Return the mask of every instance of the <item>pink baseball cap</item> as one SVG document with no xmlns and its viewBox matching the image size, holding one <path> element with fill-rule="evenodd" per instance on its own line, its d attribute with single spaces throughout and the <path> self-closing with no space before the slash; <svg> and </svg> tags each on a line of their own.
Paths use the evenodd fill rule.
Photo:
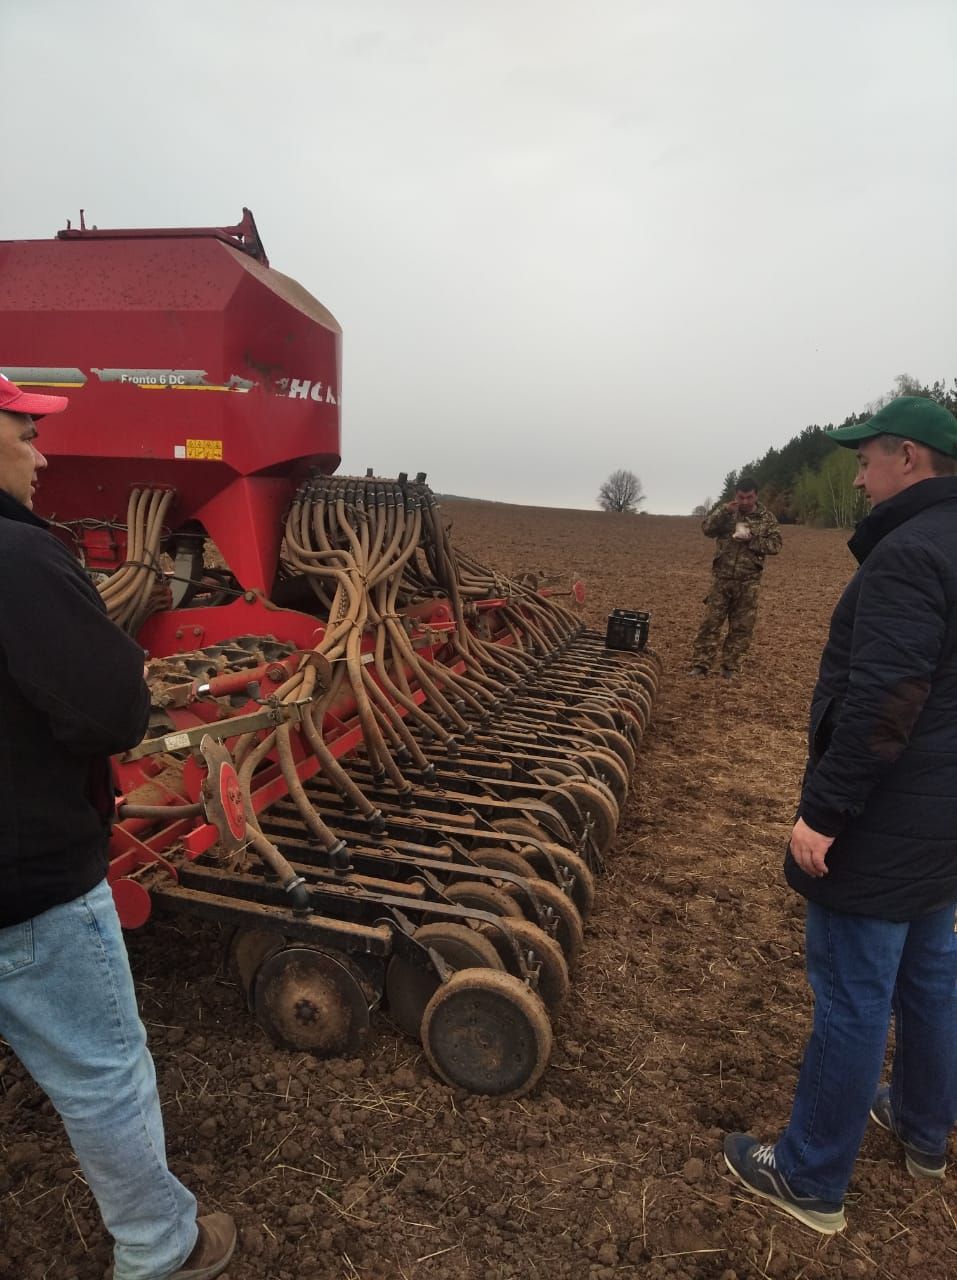
<svg viewBox="0 0 957 1280">
<path fill-rule="evenodd" d="M 67 408 L 69 401 L 67 397 L 38 394 L 25 392 L 17 385 L 0 372 L 0 411 L 28 415 L 34 418 L 38 418 L 63 411 Z"/>
</svg>

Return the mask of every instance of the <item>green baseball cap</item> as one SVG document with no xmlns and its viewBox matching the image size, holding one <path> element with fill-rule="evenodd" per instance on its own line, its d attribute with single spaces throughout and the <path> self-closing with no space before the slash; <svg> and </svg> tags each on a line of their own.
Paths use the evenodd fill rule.
<svg viewBox="0 0 957 1280">
<path fill-rule="evenodd" d="M 877 412 L 867 422 L 828 431 L 828 437 L 845 447 L 854 448 L 861 442 L 882 435 L 890 435 L 921 443 L 949 456 L 957 456 L 957 417 L 943 406 L 925 397 L 903 396 L 893 400 Z"/>
</svg>

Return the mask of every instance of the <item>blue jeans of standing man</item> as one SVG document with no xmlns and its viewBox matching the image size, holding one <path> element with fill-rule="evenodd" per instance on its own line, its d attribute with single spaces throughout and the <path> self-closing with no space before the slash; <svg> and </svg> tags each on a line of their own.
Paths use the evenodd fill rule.
<svg viewBox="0 0 957 1280">
<path fill-rule="evenodd" d="M 175 1271 L 191 1252 L 197 1237 L 195 1198 L 167 1168 L 164 1133 L 153 1064 L 139 1015 L 124 941 L 109 887 L 105 881 L 89 893 L 21 924 L 0 929 L 0 1033 L 60 1113 L 81 1167 L 115 1243 L 115 1280 L 157 1280 Z"/>
<path fill-rule="evenodd" d="M 775 1149 L 776 1165 L 796 1194 L 842 1203 L 881 1076 L 892 1009 L 895 1017 L 895 1045 L 891 1081 L 891 1107 L 901 1137 L 930 1155 L 942 1155 L 957 1117 L 957 942 L 954 905 L 910 922 L 894 922 L 833 912 L 809 901 L 806 920 L 806 956 L 808 979 L 815 996 L 813 1030 L 805 1052 L 790 1120 Z"/>
</svg>

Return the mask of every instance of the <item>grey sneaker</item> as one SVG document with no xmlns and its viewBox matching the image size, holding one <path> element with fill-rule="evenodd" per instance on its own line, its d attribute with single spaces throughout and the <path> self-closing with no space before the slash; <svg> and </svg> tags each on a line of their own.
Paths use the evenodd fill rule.
<svg viewBox="0 0 957 1280">
<path fill-rule="evenodd" d="M 901 1145 L 904 1151 L 906 1167 L 912 1176 L 943 1179 L 946 1171 L 946 1155 L 932 1155 L 919 1149 L 906 1141 L 899 1132 L 892 1112 L 889 1087 L 882 1087 L 878 1091 L 870 1110 L 871 1117 L 878 1125 L 892 1134 Z"/>
<path fill-rule="evenodd" d="M 843 1204 L 799 1196 L 792 1191 L 776 1166 L 774 1145 L 762 1144 L 747 1134 L 735 1133 L 727 1136 L 724 1143 L 724 1157 L 729 1170 L 753 1193 L 771 1202 L 791 1216 L 819 1233 L 829 1235 L 843 1230 L 846 1224 Z"/>
</svg>

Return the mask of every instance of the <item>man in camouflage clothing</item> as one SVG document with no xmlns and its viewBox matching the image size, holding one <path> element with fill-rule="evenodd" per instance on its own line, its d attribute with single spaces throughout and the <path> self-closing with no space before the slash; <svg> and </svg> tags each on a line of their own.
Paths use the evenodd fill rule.
<svg viewBox="0 0 957 1280">
<path fill-rule="evenodd" d="M 726 504 L 716 506 L 702 522 L 702 531 L 707 536 L 718 540 L 712 565 L 713 577 L 711 589 L 706 599 L 707 611 L 696 636 L 692 656 L 692 675 L 707 675 L 716 655 L 722 626 L 727 619 L 727 632 L 723 646 L 721 674 L 728 678 L 734 675 L 749 647 L 757 613 L 758 589 L 766 556 L 778 554 L 783 544 L 775 516 L 758 501 L 755 482 L 748 476 L 738 481 L 734 498 Z"/>
</svg>

